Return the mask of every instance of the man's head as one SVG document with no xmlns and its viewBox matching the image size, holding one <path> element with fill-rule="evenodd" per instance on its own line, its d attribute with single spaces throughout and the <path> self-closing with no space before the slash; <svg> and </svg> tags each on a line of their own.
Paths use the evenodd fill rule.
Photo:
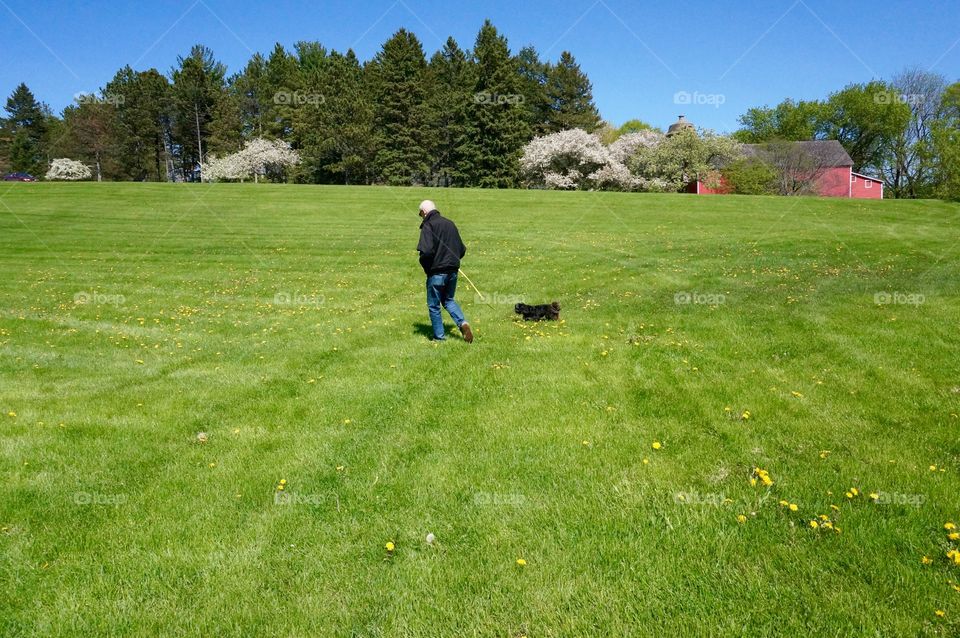
<svg viewBox="0 0 960 638">
<path fill-rule="evenodd" d="M 430 200 L 425 200 L 420 203 L 419 210 L 419 217 L 425 217 L 430 211 L 436 210 L 436 206 L 434 202 Z"/>
</svg>

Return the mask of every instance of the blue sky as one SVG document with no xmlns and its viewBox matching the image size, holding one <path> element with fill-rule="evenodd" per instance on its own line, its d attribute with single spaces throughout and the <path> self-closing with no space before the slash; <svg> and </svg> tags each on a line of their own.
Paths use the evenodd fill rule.
<svg viewBox="0 0 960 638">
<path fill-rule="evenodd" d="M 953 0 L 847 2 L 835 0 L 743 0 L 642 3 L 628 0 L 527 0 L 475 2 L 421 0 L 240 2 L 227 0 L 173 0 L 153 3 L 91 0 L 81 3 L 35 0 L 25 3 L 0 0 L 0 94 L 7 95 L 23 80 L 58 113 L 78 92 L 99 89 L 125 64 L 166 72 L 195 43 L 207 44 L 232 72 L 240 69 L 253 51 L 269 52 L 277 41 L 290 48 L 298 40 L 317 40 L 340 51 L 352 47 L 362 59 L 370 58 L 394 31 L 403 26 L 418 34 L 429 56 L 451 34 L 464 48 L 470 47 L 483 20 L 488 17 L 508 38 L 514 52 L 525 44 L 534 44 L 544 57 L 555 60 L 563 49 L 572 51 L 593 82 L 595 99 L 603 117 L 617 124 L 635 117 L 665 128 L 682 112 L 696 124 L 721 131 L 735 130 L 738 116 L 751 106 L 776 103 L 786 97 L 819 98 L 849 83 L 888 77 L 910 64 L 939 71 L 951 82 L 960 80 L 960 2 Z"/>
</svg>

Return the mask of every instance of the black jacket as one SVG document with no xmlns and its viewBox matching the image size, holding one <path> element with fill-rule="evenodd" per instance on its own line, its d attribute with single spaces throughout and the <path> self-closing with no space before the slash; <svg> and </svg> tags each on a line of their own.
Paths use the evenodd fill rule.
<svg viewBox="0 0 960 638">
<path fill-rule="evenodd" d="M 461 258 L 466 254 L 466 248 L 462 241 L 456 225 L 450 220 L 441 216 L 438 210 L 432 210 L 425 216 L 420 226 L 421 231 L 417 249 L 420 254 L 419 262 L 427 275 L 458 272 Z"/>
</svg>

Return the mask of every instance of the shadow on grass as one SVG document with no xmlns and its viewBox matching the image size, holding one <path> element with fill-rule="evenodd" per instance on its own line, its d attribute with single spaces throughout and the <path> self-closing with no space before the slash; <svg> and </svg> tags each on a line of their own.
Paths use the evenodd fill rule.
<svg viewBox="0 0 960 638">
<path fill-rule="evenodd" d="M 413 332 L 428 339 L 433 339 L 433 330 L 430 323 L 418 322 L 413 322 Z M 458 335 L 460 334 L 453 325 L 449 325 L 445 323 L 444 326 L 444 330 L 448 337 Z"/>
</svg>

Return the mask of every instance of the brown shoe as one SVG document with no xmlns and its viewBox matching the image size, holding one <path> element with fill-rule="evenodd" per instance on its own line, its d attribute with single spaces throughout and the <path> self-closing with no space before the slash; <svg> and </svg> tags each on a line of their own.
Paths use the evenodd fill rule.
<svg viewBox="0 0 960 638">
<path fill-rule="evenodd" d="M 463 322 L 460 327 L 464 340 L 468 343 L 473 343 L 473 334 L 469 324 L 467 322 Z"/>
</svg>

